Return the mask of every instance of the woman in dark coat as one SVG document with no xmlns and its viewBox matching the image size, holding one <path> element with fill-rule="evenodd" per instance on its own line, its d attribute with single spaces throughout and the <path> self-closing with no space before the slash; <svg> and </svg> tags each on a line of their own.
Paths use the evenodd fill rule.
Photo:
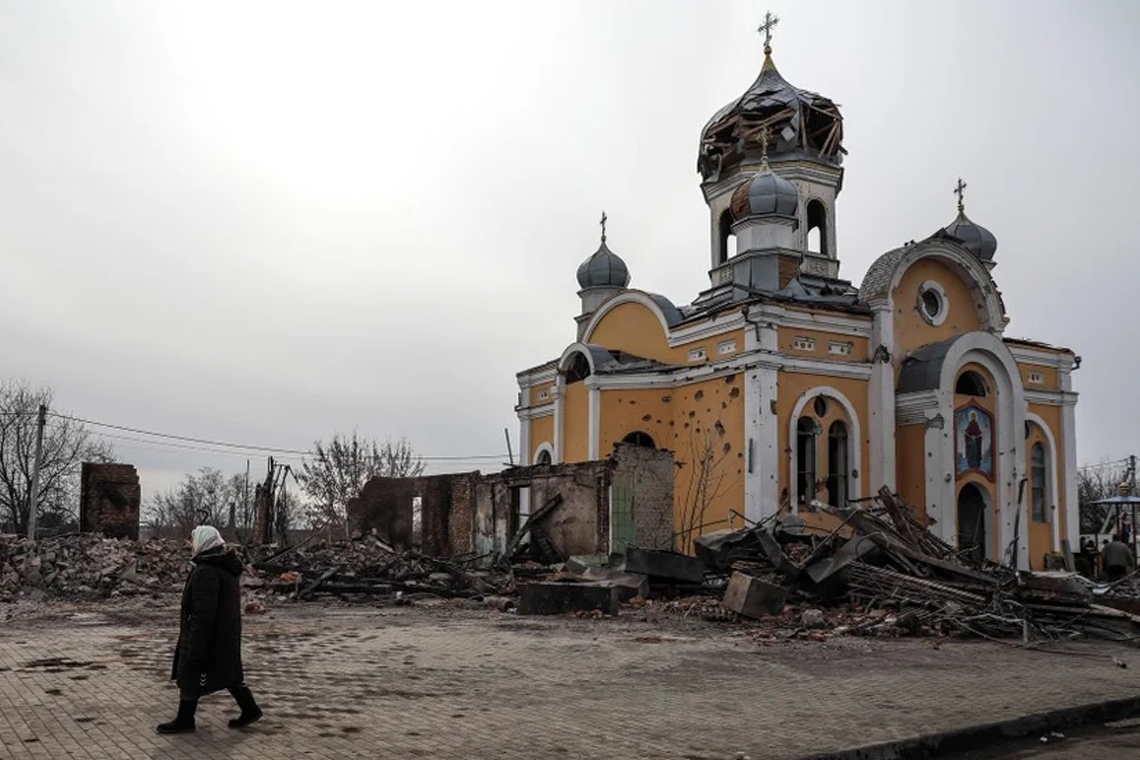
<svg viewBox="0 0 1140 760">
<path fill-rule="evenodd" d="M 158 733 L 179 733 L 196 730 L 194 717 L 200 696 L 226 688 L 241 708 L 241 716 L 228 722 L 231 728 L 246 726 L 262 717 L 262 712 L 244 681 L 241 653 L 241 607 L 239 578 L 243 570 L 242 561 L 225 543 L 218 531 L 210 526 L 198 526 L 192 533 L 191 544 L 193 568 L 186 582 L 181 603 L 180 632 L 175 652 L 171 678 L 177 681 L 181 698 L 176 720 L 157 726 Z"/>
</svg>

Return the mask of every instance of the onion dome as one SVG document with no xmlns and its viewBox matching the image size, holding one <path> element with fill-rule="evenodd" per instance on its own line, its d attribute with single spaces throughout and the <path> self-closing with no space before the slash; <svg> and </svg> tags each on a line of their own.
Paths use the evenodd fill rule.
<svg viewBox="0 0 1140 760">
<path fill-rule="evenodd" d="M 734 219 L 738 221 L 750 216 L 760 215 L 795 216 L 798 206 L 798 193 L 794 185 L 789 181 L 772 171 L 766 156 L 763 156 L 760 171 L 751 180 L 740 185 L 733 194 L 731 200 L 731 208 Z"/>
<path fill-rule="evenodd" d="M 606 244 L 605 223 L 606 217 L 603 212 L 601 242 L 597 251 L 579 265 L 577 272 L 577 277 L 579 285 L 583 290 L 591 288 L 626 288 L 630 281 L 630 274 L 624 261 L 610 250 Z"/>
<path fill-rule="evenodd" d="M 780 74 L 772 61 L 770 45 L 766 44 L 764 62 L 759 76 L 742 95 L 719 110 L 709 121 L 703 129 L 697 166 L 704 180 L 716 180 L 722 171 L 746 161 L 759 159 L 761 150 L 759 132 L 764 127 L 770 128 L 775 139 L 770 155 L 773 160 L 808 159 L 840 167 L 845 150 L 842 146 L 842 116 L 836 103 L 823 96 L 791 85 Z"/>
<path fill-rule="evenodd" d="M 954 192 L 958 195 L 958 216 L 951 224 L 940 230 L 940 234 L 954 238 L 981 261 L 988 262 L 993 261 L 997 246 L 996 237 L 988 230 L 970 220 L 964 213 L 964 191 L 967 185 L 960 178 Z"/>
</svg>

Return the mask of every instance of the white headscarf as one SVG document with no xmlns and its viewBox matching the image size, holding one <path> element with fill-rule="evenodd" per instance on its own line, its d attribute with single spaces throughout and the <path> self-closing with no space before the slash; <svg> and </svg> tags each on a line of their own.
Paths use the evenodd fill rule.
<svg viewBox="0 0 1140 760">
<path fill-rule="evenodd" d="M 192 532 L 191 539 L 191 554 L 195 557 L 204 551 L 224 545 L 224 539 L 215 527 L 204 525 L 196 527 Z"/>
</svg>

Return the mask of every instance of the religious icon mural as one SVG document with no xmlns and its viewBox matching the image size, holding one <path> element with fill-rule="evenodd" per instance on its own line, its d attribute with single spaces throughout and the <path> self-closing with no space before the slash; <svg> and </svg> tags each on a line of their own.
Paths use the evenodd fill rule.
<svg viewBox="0 0 1140 760">
<path fill-rule="evenodd" d="M 993 426 L 992 417 L 988 411 L 977 405 L 971 404 L 957 410 L 955 416 L 956 444 L 956 474 L 960 476 L 972 472 L 978 472 L 992 480 L 994 473 L 993 448 Z"/>
</svg>

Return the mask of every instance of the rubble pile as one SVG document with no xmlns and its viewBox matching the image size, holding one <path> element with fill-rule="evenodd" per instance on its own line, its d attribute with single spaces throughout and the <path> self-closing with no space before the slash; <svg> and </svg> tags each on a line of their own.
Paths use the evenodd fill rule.
<svg viewBox="0 0 1140 760">
<path fill-rule="evenodd" d="M 974 557 L 969 551 L 956 551 L 918 522 L 915 511 L 885 489 L 870 504 L 843 509 L 817 505 L 837 525 L 824 535 L 808 529 L 801 519 L 788 517 L 740 531 L 723 531 L 696 539 L 697 551 L 713 574 L 729 577 L 722 605 L 739 616 L 767 621 L 794 622 L 799 607 L 799 624 L 782 626 L 790 636 L 817 638 L 831 634 L 959 636 L 1032 640 L 1064 639 L 1082 635 L 1118 640 L 1134 640 L 1140 627 L 1140 597 L 1125 583 L 1113 588 L 1099 587 L 1075 573 L 1061 571 L 1030 573 Z"/>
<path fill-rule="evenodd" d="M 261 558 L 254 558 L 251 564 L 258 575 L 259 581 L 246 583 L 247 587 L 261 587 L 268 593 L 303 599 L 321 595 L 332 595 L 348 600 L 361 600 L 385 597 L 406 598 L 417 593 L 446 598 L 499 595 L 513 591 L 511 579 L 503 574 L 471 568 L 474 558 L 449 559 L 429 556 L 413 550 L 397 551 L 371 533 L 350 540 L 305 543 L 272 552 Z"/>
<path fill-rule="evenodd" d="M 99 597 L 123 594 L 161 592 L 181 589 L 188 567 L 185 543 L 158 539 L 142 542 L 125 539 L 105 538 L 97 534 L 74 534 L 43 539 L 35 546 L 23 536 L 0 535 L 0 601 L 13 601 L 19 594 Z"/>
</svg>

